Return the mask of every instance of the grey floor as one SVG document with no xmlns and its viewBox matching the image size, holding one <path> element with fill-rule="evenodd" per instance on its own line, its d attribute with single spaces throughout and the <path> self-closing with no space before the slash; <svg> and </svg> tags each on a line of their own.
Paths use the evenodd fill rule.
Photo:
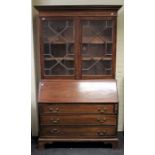
<svg viewBox="0 0 155 155">
<path fill-rule="evenodd" d="M 119 148 L 117 149 L 111 149 L 111 145 L 110 144 L 105 145 L 102 143 L 55 143 L 50 145 L 46 145 L 44 150 L 38 150 L 37 147 L 37 140 L 34 138 L 32 138 L 32 144 L 31 146 L 32 150 L 31 155 L 124 155 L 124 138 L 123 133 L 119 133 L 119 140 L 120 138 Z"/>
</svg>

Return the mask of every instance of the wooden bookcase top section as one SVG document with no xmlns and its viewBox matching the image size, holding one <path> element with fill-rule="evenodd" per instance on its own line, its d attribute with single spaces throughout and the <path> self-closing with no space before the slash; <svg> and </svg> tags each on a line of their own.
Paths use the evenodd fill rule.
<svg viewBox="0 0 155 155">
<path fill-rule="evenodd" d="M 58 15 L 57 14 L 56 15 L 57 11 L 59 16 L 61 14 L 63 16 L 68 16 L 67 13 L 68 11 L 70 16 L 78 16 L 76 15 L 83 16 L 105 16 L 103 15 L 108 16 L 106 15 L 113 16 L 117 16 L 117 11 L 123 6 L 119 5 L 67 5 L 63 6 L 59 5 L 51 6 L 45 6 L 37 5 L 39 6 L 34 6 L 39 12 L 39 16 L 51 16 L 53 15 L 49 13 L 51 12 L 55 12 L 54 16 Z M 65 14 L 63 14 L 64 10 L 65 12 Z M 100 11 L 100 15 L 98 14 Z M 95 11 L 96 13 L 93 12 Z M 72 11 L 72 15 L 71 13 Z M 62 14 L 61 13 L 62 11 Z"/>
<path fill-rule="evenodd" d="M 123 6 L 121 5 L 55 5 L 49 6 L 51 5 L 35 5 L 37 6 L 33 6 L 38 10 L 40 11 L 44 11 L 59 10 L 95 10 L 93 9 L 98 10 L 118 10 Z"/>
<path fill-rule="evenodd" d="M 117 16 L 117 12 L 121 7 L 121 5 L 83 5 L 73 6 L 69 5 L 67 6 L 33 6 L 39 11 L 37 23 L 38 29 L 38 38 L 40 54 L 40 67 L 41 79 L 101 79 L 115 79 L 116 61 L 116 34 Z"/>
<path fill-rule="evenodd" d="M 117 88 L 116 80 L 41 80 L 40 84 L 39 85 L 39 91 L 38 102 L 41 103 L 88 103 L 118 103 L 118 99 Z"/>
</svg>

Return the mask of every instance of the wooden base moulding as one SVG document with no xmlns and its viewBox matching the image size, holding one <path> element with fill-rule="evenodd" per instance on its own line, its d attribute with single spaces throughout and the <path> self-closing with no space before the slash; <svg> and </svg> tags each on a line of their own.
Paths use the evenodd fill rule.
<svg viewBox="0 0 155 155">
<path fill-rule="evenodd" d="M 55 142 L 100 142 L 104 144 L 111 144 L 113 149 L 115 149 L 119 148 L 119 139 L 117 138 L 99 139 L 50 139 L 44 138 L 46 139 L 42 138 L 39 138 L 38 141 L 38 149 L 44 149 L 46 143 L 47 144 L 53 144 Z"/>
</svg>

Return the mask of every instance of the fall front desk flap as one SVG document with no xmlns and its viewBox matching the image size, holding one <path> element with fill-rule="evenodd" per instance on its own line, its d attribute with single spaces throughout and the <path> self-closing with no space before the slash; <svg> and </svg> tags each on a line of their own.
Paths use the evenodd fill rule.
<svg viewBox="0 0 155 155">
<path fill-rule="evenodd" d="M 116 80 L 41 80 L 39 86 L 38 102 L 41 103 L 72 103 L 70 102 L 76 103 L 80 102 L 87 103 L 92 103 L 96 102 L 105 103 L 118 103 L 118 98 L 117 85 Z"/>
</svg>

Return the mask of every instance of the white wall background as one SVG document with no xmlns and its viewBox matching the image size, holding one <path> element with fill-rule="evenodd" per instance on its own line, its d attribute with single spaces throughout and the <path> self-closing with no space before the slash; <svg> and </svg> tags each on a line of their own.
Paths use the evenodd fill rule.
<svg viewBox="0 0 155 155">
<path fill-rule="evenodd" d="M 118 130 L 123 132 L 124 128 L 124 80 L 124 32 L 124 9 L 123 7 L 119 10 L 118 14 L 117 29 L 117 48 L 116 73 L 116 77 L 118 85 L 119 97 L 119 115 Z M 36 97 L 37 91 L 37 85 L 39 77 L 39 75 L 37 65 L 38 63 L 36 58 L 37 58 L 39 52 L 37 49 L 36 36 L 35 17 L 37 16 L 37 12 L 33 7 L 33 17 L 34 27 L 32 31 L 32 70 L 32 81 L 31 90 L 32 88 L 31 95 L 31 120 L 32 134 L 33 136 L 37 136 L 38 132 L 38 128 L 37 109 Z M 94 0 L 67 0 L 32 0 L 32 5 L 123 5 L 123 0 Z"/>
</svg>

